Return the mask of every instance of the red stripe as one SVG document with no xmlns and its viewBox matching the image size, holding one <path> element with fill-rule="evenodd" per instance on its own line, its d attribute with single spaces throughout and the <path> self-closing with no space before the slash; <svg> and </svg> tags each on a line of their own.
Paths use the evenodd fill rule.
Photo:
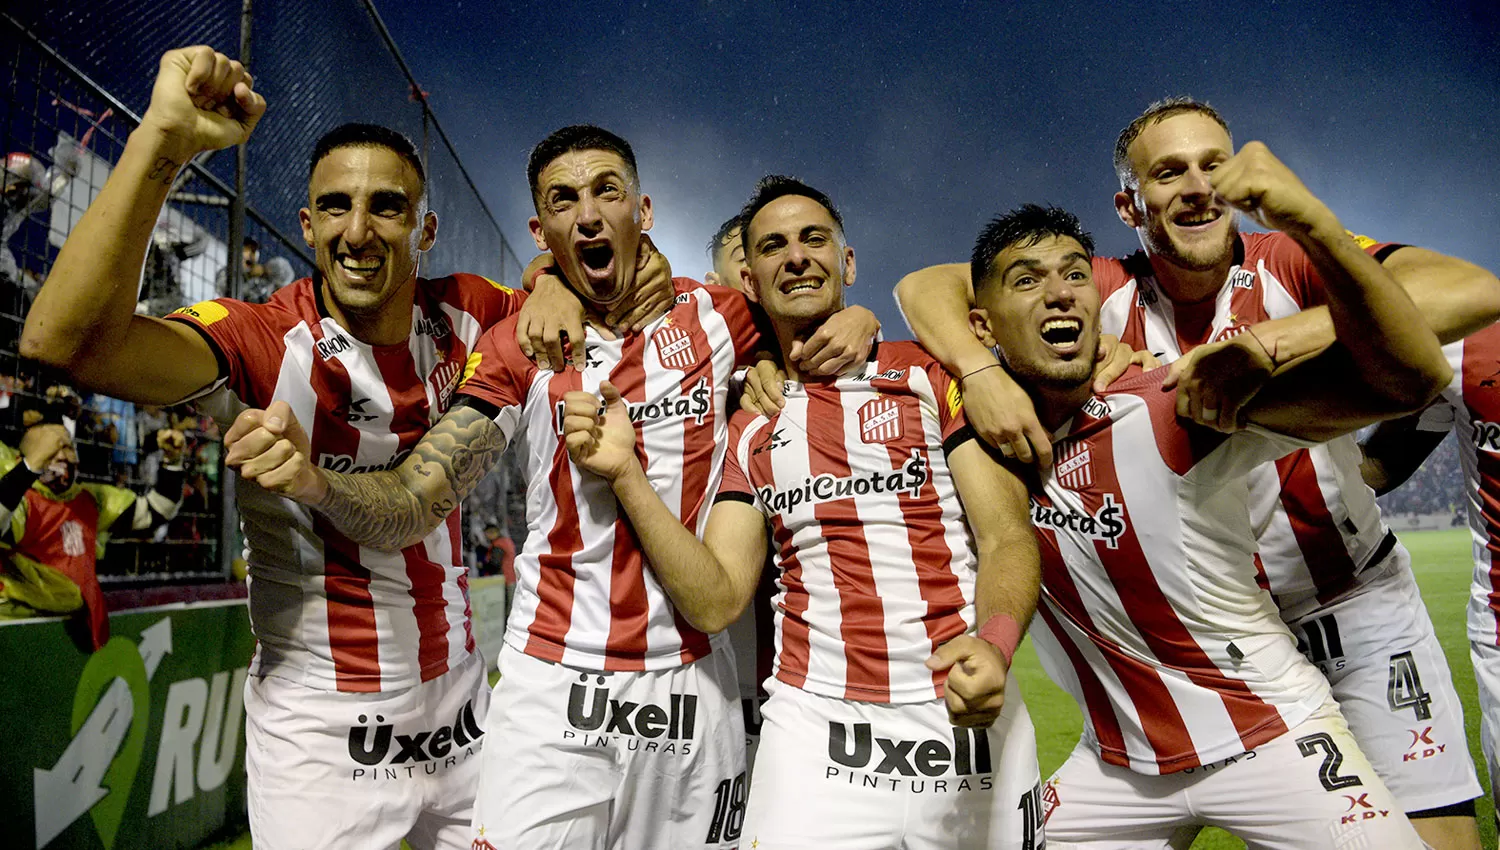
<svg viewBox="0 0 1500 850">
<path fill-rule="evenodd" d="M 449 620 L 443 587 L 447 577 L 446 569 L 432 560 L 423 541 L 402 550 L 418 634 L 418 660 L 422 680 L 427 681 L 447 671 Z M 429 406 L 423 378 L 419 377 L 408 345 L 404 343 L 397 346 L 374 347 L 374 359 L 390 397 L 393 410 L 390 430 L 398 436 L 398 452 L 408 452 L 429 428 Z M 449 515 L 450 545 L 456 549 L 462 545 L 462 535 L 452 534 L 452 519 L 461 517 L 461 507 Z"/>
<path fill-rule="evenodd" d="M 904 490 L 898 495 L 898 502 L 906 529 L 920 596 L 928 606 L 923 622 L 933 649 L 966 631 L 962 612 L 968 606 L 953 570 L 955 555 L 948 544 L 943 523 L 943 505 L 939 500 L 934 480 L 936 463 L 940 461 L 946 466 L 948 461 L 940 446 L 926 445 L 925 455 L 928 462 L 928 479 L 919 496 L 914 498 Z M 905 441 L 887 446 L 892 469 L 900 469 L 910 459 L 910 449 L 925 446 L 924 416 L 921 400 L 914 393 L 900 396 Z M 931 678 L 937 694 L 942 696 L 947 671 L 931 671 Z M 945 404 L 944 399 L 938 397 L 937 404 Z"/>
<path fill-rule="evenodd" d="M 883 608 L 875 583 L 868 545 L 856 508 L 855 497 L 814 505 L 813 516 L 820 523 L 840 607 L 840 636 L 844 646 L 846 666 L 845 689 L 847 698 L 869 700 L 883 694 L 889 699 L 889 659 Z M 825 474 L 840 478 L 851 475 L 846 442 L 842 395 L 832 388 L 812 387 L 808 389 L 806 417 L 809 472 L 814 477 Z"/>
<path fill-rule="evenodd" d="M 1307 568 L 1316 588 L 1319 601 L 1326 604 L 1336 598 L 1352 586 L 1358 567 L 1349 554 L 1346 542 L 1329 511 L 1310 452 L 1306 450 L 1299 450 L 1275 462 L 1281 484 L 1280 500 Z"/>
<path fill-rule="evenodd" d="M 1055 540 L 1046 541 L 1051 532 L 1039 532 L 1044 570 L 1050 576 L 1064 576 L 1050 582 L 1037 611 L 1068 658 L 1083 694 L 1086 710 L 1100 747 L 1101 757 L 1108 763 L 1129 767 L 1124 735 L 1113 703 L 1107 691 L 1089 663 L 1083 656 L 1052 609 L 1052 605 L 1059 605 L 1050 590 L 1059 581 L 1065 582 L 1064 588 L 1072 593 L 1077 611 L 1082 611 L 1081 603 L 1076 600 L 1076 588 L 1071 587 L 1071 580 L 1057 553 Z M 1086 634 L 1097 635 L 1085 611 L 1082 616 L 1088 627 Z"/>
<path fill-rule="evenodd" d="M 1460 366 L 1463 407 L 1457 414 L 1469 416 L 1471 429 L 1474 422 L 1500 422 L 1500 389 L 1495 388 L 1500 376 L 1500 327 L 1490 327 L 1462 341 Z M 1500 646 L 1500 564 L 1495 557 L 1500 554 L 1500 456 L 1479 449 L 1473 439 L 1459 440 L 1460 452 L 1473 454 L 1477 488 L 1472 497 L 1472 510 L 1476 510 L 1485 532 L 1485 546 L 1490 555 L 1487 602 L 1491 617 L 1495 619 L 1495 643 Z"/>
<path fill-rule="evenodd" d="M 1155 579 L 1155 573 L 1138 540 L 1126 506 L 1125 530 L 1117 540 L 1117 549 L 1109 549 L 1103 541 L 1095 542 L 1095 549 L 1129 617 L 1159 662 L 1183 672 L 1191 682 L 1218 693 L 1247 751 L 1287 730 L 1278 710 L 1264 702 L 1244 681 L 1225 675 L 1212 662 L 1183 623 Z M 1101 493 L 1113 493 L 1124 503 L 1114 456 L 1111 429 L 1102 429 L 1093 440 L 1096 489 L 1081 494 L 1087 511 L 1094 512 L 1102 506 Z M 1169 732 L 1173 748 L 1185 753 L 1193 749 L 1184 727 Z M 1163 770 L 1183 769 L 1188 759 L 1180 757 L 1161 762 Z M 1172 402 L 1167 396 L 1156 396 L 1154 406 L 1165 407 Z M 1173 420 L 1169 427 L 1180 432 L 1185 430 Z"/>
<path fill-rule="evenodd" d="M 341 691 L 378 692 L 381 686 L 377 624 L 370 589 L 370 571 L 360 563 L 359 546 L 342 535 L 318 514 L 314 513 L 314 532 L 322 539 L 324 552 L 324 578 L 330 651 L 334 663 L 337 687 Z M 360 438 L 359 432 L 335 412 L 348 406 L 351 396 L 351 382 L 347 371 L 337 359 L 320 360 L 315 356 L 309 380 L 318 402 L 309 434 L 314 454 L 327 453 L 356 457 Z M 320 341 L 324 336 L 320 323 L 308 323 L 314 338 Z"/>
<path fill-rule="evenodd" d="M 556 508 L 556 518 L 548 534 L 548 549 L 539 555 L 538 600 L 535 616 L 527 628 L 528 638 L 525 654 L 560 663 L 571 618 L 577 572 L 572 559 L 582 548 L 580 522 L 572 480 L 572 469 L 565 445 L 560 436 L 555 436 L 557 442 L 549 472 L 549 485 Z M 570 369 L 550 377 L 548 388 L 548 410 L 555 411 L 564 393 L 581 388 L 581 375 Z"/>
<path fill-rule="evenodd" d="M 810 645 L 810 628 L 806 619 L 809 597 L 802 575 L 802 567 L 795 548 L 791 543 L 791 534 L 778 514 L 770 518 L 773 540 L 780 555 L 781 570 L 778 580 L 781 590 L 780 615 L 777 619 L 780 631 L 781 647 L 776 673 L 779 680 L 789 685 L 800 688 L 804 687 L 809 669 Z"/>
</svg>

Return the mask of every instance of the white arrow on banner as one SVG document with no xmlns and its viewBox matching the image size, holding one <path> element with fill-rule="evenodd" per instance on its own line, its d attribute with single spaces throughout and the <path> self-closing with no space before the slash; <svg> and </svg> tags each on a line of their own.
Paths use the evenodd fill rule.
<svg viewBox="0 0 1500 850">
<path fill-rule="evenodd" d="M 123 678 L 116 677 L 112 682 L 52 770 L 34 769 L 34 787 L 37 848 L 44 846 L 109 793 L 99 784 L 130 729 L 134 707 L 129 687 Z"/>
<path fill-rule="evenodd" d="M 164 656 L 172 651 L 171 620 L 165 616 L 162 620 L 141 632 L 138 648 L 146 669 L 147 680 L 151 679 L 160 662 Z"/>
</svg>

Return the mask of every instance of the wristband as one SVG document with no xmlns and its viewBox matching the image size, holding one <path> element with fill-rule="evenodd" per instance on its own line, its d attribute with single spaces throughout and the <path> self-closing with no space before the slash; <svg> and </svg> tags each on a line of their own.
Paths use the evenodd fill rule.
<svg viewBox="0 0 1500 850">
<path fill-rule="evenodd" d="M 960 385 L 970 377 L 986 370 L 996 368 L 1000 368 L 1002 364 L 998 363 L 994 363 L 989 365 L 976 369 L 960 377 L 959 380 Z"/>
<path fill-rule="evenodd" d="M 998 648 L 1009 666 L 1022 638 L 1022 627 L 1014 618 L 1007 614 L 1000 613 L 992 616 L 978 629 L 976 636 Z"/>
</svg>

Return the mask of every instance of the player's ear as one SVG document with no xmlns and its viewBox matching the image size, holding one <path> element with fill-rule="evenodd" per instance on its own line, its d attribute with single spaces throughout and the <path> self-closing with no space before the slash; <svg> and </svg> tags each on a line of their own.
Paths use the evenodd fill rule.
<svg viewBox="0 0 1500 850">
<path fill-rule="evenodd" d="M 750 301 L 758 304 L 760 300 L 758 290 L 748 267 L 740 268 L 741 290 Z"/>
<path fill-rule="evenodd" d="M 310 248 L 316 248 L 312 227 L 311 210 L 305 207 L 300 209 L 298 215 L 301 228 L 305 243 Z"/>
<path fill-rule="evenodd" d="M 654 223 L 654 217 L 651 200 L 650 196 L 642 194 L 640 201 L 640 218 L 642 231 L 649 231 Z"/>
<path fill-rule="evenodd" d="M 528 226 L 533 237 L 538 250 L 545 252 L 549 250 L 541 223 L 538 217 L 534 216 L 528 220 Z"/>
<path fill-rule="evenodd" d="M 423 214 L 422 231 L 421 238 L 418 247 L 420 251 L 428 251 L 434 246 L 438 228 L 439 220 L 435 211 L 428 210 Z"/>
<path fill-rule="evenodd" d="M 970 328 L 982 344 L 989 348 L 995 348 L 996 342 L 991 328 L 987 309 L 980 307 L 973 307 L 969 313 Z"/>
<path fill-rule="evenodd" d="M 844 282 L 845 287 L 854 285 L 856 275 L 856 266 L 854 248 L 845 245 L 844 252 L 845 269 Z"/>
<path fill-rule="evenodd" d="M 1136 193 L 1134 189 L 1128 188 L 1123 188 L 1113 196 L 1117 214 L 1122 222 L 1133 229 L 1138 228 L 1143 225 L 1143 215 L 1136 205 Z"/>
</svg>

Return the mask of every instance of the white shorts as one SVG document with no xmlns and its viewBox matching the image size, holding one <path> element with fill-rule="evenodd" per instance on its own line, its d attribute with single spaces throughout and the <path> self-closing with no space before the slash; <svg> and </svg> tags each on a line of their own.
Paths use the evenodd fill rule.
<svg viewBox="0 0 1500 850">
<path fill-rule="evenodd" d="M 765 850 L 852 850 L 954 848 L 997 850 L 1031 850 L 1042 847 L 1040 788 L 1033 727 L 1015 680 L 1010 680 L 1001 717 L 987 730 L 952 726 L 942 700 L 898 705 L 849 701 L 815 694 L 777 682 L 769 685 L 757 770 L 752 784 L 742 846 Z"/>
<path fill-rule="evenodd" d="M 1377 848 L 1384 850 L 1421 850 L 1424 846 L 1391 794 L 1366 759 L 1331 701 L 1285 734 L 1245 754 L 1205 766 L 1165 775 L 1147 775 L 1105 763 L 1082 741 L 1044 787 L 1045 825 L 1049 849 L 1136 850 L 1143 848 L 1185 848 L 1201 826 L 1218 826 L 1245 841 L 1247 848 L 1283 848 L 1290 850 Z"/>
<path fill-rule="evenodd" d="M 1406 547 L 1397 544 L 1382 570 L 1350 595 L 1288 624 L 1302 651 L 1328 678 L 1333 694 L 1356 740 L 1407 813 L 1417 813 L 1464 803 L 1483 794 L 1468 748 L 1462 708 L 1447 662 L 1410 569 Z"/>
<path fill-rule="evenodd" d="M 349 693 L 311 689 L 277 677 L 248 677 L 245 684 L 246 748 L 249 821 L 255 850 L 322 850 L 329 847 L 396 848 L 404 837 L 417 850 L 440 848 L 467 850 L 489 692 L 482 659 L 476 653 L 442 676 L 413 687 L 387 693 Z"/>
<path fill-rule="evenodd" d="M 656 848 L 737 848 L 745 798 L 744 738 L 732 652 L 718 650 L 728 644 L 722 634 L 711 637 L 716 651 L 696 662 L 662 671 L 601 673 L 581 670 L 533 658 L 506 645 L 499 658 L 501 677 L 492 698 L 472 835 L 474 850 L 652 850 Z"/>
<path fill-rule="evenodd" d="M 1488 766 L 1491 799 L 1496 802 L 1496 810 L 1500 813 L 1500 762 L 1497 758 L 1497 746 L 1500 742 L 1500 648 L 1493 644 L 1470 641 L 1471 656 L 1478 692 L 1481 715 L 1480 721 L 1481 745 Z"/>
</svg>

